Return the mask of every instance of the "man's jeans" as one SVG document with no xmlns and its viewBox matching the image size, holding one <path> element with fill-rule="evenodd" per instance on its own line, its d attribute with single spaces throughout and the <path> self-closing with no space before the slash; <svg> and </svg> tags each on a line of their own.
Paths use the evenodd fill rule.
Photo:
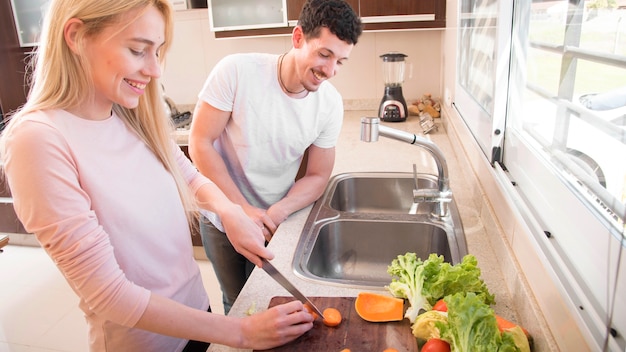
<svg viewBox="0 0 626 352">
<path fill-rule="evenodd" d="M 255 266 L 243 256 L 236 252 L 225 233 L 219 230 L 205 217 L 201 215 L 200 222 L 200 231 L 205 252 L 208 258 L 211 262 L 220 285 L 223 295 L 223 302 L 225 314 L 228 314 L 233 304 L 251 273 Z"/>
</svg>

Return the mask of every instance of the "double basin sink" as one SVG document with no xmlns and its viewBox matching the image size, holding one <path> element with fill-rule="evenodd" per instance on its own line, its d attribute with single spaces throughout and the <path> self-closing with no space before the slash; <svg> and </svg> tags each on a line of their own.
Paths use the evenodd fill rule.
<svg viewBox="0 0 626 352">
<path fill-rule="evenodd" d="M 417 185 L 417 189 L 437 189 L 437 177 L 426 174 L 375 172 L 361 173 L 347 173 L 334 176 L 330 181 L 323 195 L 314 205 L 305 223 L 302 234 L 296 248 L 293 264 L 296 275 L 305 279 L 329 284 L 370 289 L 382 289 L 392 281 L 387 269 L 393 259 L 408 252 L 414 252 L 424 261 L 432 252 L 444 256 L 444 260 L 453 264 L 459 263 L 467 252 L 466 241 L 457 207 L 453 198 L 448 205 L 448 215 L 444 217 L 433 216 L 435 203 L 414 203 L 413 192 Z"/>
</svg>

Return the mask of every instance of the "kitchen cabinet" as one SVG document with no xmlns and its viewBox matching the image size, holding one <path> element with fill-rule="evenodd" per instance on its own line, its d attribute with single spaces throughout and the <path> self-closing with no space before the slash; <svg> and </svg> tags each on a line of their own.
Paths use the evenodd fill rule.
<svg viewBox="0 0 626 352">
<path fill-rule="evenodd" d="M 215 32 L 221 31 L 264 28 L 287 27 L 286 6 L 286 0 L 209 0 L 209 17 L 211 30 Z"/>
<path fill-rule="evenodd" d="M 3 118 L 11 112 L 15 110 L 25 103 L 27 94 L 29 89 L 25 79 L 26 65 L 32 47 L 21 45 L 13 13 L 13 8 L 10 0 L 0 0 L 0 77 L 2 77 L 2 83 L 0 86 L 0 111 Z"/>
<path fill-rule="evenodd" d="M 360 16 L 364 25 L 364 30 L 423 29 L 430 29 L 445 28 L 446 24 L 445 14 L 446 10 L 446 0 L 440 0 L 346 0 Z M 296 24 L 301 10 L 306 0 L 286 0 L 287 14 L 287 26 L 268 28 L 261 28 L 215 32 L 216 38 L 288 34 Z"/>
<path fill-rule="evenodd" d="M 446 0 L 416 0 L 412 1 L 402 0 L 388 0 L 384 1 L 374 0 L 359 0 L 359 14 L 363 20 L 365 30 L 404 29 L 431 28 L 445 28 L 446 23 L 445 18 L 446 4 Z"/>
</svg>

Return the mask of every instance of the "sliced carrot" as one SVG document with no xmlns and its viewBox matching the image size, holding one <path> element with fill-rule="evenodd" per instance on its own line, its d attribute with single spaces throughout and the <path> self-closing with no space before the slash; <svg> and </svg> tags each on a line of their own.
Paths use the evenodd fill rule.
<svg viewBox="0 0 626 352">
<path fill-rule="evenodd" d="M 314 317 L 314 320 L 318 320 L 316 319 L 319 317 L 317 313 L 307 304 L 304 304 L 304 308 Z"/>
<path fill-rule="evenodd" d="M 519 325 L 517 324 L 516 324 L 496 314 L 495 315 L 498 327 L 501 333 L 502 332 L 508 330 L 517 326 Z M 527 337 L 529 336 L 529 332 L 524 328 L 520 326 Z"/>
<path fill-rule="evenodd" d="M 398 350 L 394 348 L 388 348 L 383 351 L 384 352 L 398 352 Z"/>
<path fill-rule="evenodd" d="M 340 351 L 341 352 L 350 352 L 352 351 L 348 348 L 346 348 Z"/>
<path fill-rule="evenodd" d="M 330 327 L 334 327 L 339 325 L 341 323 L 342 319 L 341 313 L 337 309 L 333 308 L 326 308 L 322 313 L 324 317 L 323 322 L 326 325 Z"/>
<path fill-rule="evenodd" d="M 355 309 L 360 317 L 367 321 L 376 322 L 401 321 L 403 318 L 403 308 L 404 300 L 402 299 L 375 293 L 365 292 L 360 292 L 355 301 Z"/>
</svg>

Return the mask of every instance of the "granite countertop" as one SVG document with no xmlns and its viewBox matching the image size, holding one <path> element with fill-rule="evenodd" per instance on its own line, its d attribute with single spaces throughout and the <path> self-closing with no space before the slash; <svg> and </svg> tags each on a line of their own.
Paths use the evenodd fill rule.
<svg viewBox="0 0 626 352">
<path fill-rule="evenodd" d="M 376 111 L 346 111 L 343 127 L 336 150 L 336 158 L 333 175 L 348 172 L 386 171 L 395 172 L 412 172 L 414 162 L 418 172 L 436 174 L 435 164 L 428 152 L 421 148 L 383 137 L 376 143 L 360 142 L 360 118 L 364 116 L 376 116 Z M 450 176 L 450 183 L 462 220 L 469 252 L 477 257 L 482 276 L 491 292 L 495 294 L 497 302 L 493 309 L 499 314 L 513 318 L 516 313 L 512 310 L 511 297 L 506 287 L 492 248 L 486 237 L 472 197 L 464 180 L 464 175 L 447 135 L 438 118 L 434 120 L 440 128 L 424 136 L 437 144 L 446 157 Z M 295 275 L 292 265 L 293 255 L 306 220 L 312 205 L 291 215 L 278 229 L 268 247 L 275 254 L 274 265 L 307 296 L 342 296 L 355 297 L 362 290 L 322 284 L 304 279 Z M 273 280 L 262 270 L 256 267 L 230 312 L 230 316 L 245 316 L 247 310 L 254 305 L 257 311 L 266 309 L 273 296 L 289 296 L 288 292 Z M 423 135 L 418 116 L 410 116 L 405 122 L 383 123 L 393 128 Z M 208 351 L 246 351 L 215 344 L 212 344 Z"/>
</svg>

